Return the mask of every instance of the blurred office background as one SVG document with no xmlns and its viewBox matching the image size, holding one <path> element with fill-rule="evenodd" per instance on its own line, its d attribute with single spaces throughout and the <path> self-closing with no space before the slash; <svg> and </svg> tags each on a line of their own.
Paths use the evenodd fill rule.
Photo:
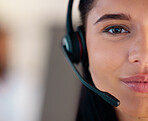
<svg viewBox="0 0 148 121">
<path fill-rule="evenodd" d="M 60 47 L 61 40 L 65 33 L 65 28 L 66 16 L 68 0 L 0 0 L 0 29 L 6 32 L 8 37 L 7 42 L 7 70 L 3 79 L 0 76 L 0 121 L 74 121 L 76 115 L 79 98 L 81 84 L 73 72 L 71 68 L 64 57 Z M 80 25 L 79 16 L 77 9 L 79 0 L 74 0 L 74 9 L 73 14 L 74 26 Z"/>
</svg>

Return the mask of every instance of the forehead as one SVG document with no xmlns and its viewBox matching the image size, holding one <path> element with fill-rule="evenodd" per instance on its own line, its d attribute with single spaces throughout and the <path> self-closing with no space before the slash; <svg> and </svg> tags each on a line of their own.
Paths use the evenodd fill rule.
<svg viewBox="0 0 148 121">
<path fill-rule="evenodd" d="M 122 13 L 130 15 L 133 20 L 140 20 L 144 19 L 146 23 L 148 20 L 148 0 L 97 0 L 95 5 L 94 6 L 92 10 L 94 17 L 99 17 L 103 15 L 103 14 Z"/>
</svg>

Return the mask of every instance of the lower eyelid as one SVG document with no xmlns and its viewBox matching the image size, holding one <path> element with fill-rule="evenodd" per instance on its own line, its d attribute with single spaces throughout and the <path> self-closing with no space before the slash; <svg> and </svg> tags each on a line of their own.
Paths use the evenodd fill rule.
<svg viewBox="0 0 148 121">
<path fill-rule="evenodd" d="M 130 32 L 125 32 L 117 34 L 112 33 L 108 32 L 101 32 L 100 35 L 101 33 L 107 37 L 125 37 L 130 35 Z"/>
</svg>

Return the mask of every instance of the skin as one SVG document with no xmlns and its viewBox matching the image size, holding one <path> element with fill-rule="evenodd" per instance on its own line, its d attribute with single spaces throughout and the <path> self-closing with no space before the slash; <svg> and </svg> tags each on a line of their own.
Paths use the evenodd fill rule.
<svg viewBox="0 0 148 121">
<path fill-rule="evenodd" d="M 7 36 L 5 31 L 4 30 L 0 30 L 0 79 L 4 78 L 6 67 L 6 62 L 7 58 L 6 60 L 7 50 Z"/>
<path fill-rule="evenodd" d="M 103 91 L 107 91 L 113 95 L 118 99 L 119 99 L 121 104 L 115 109 L 117 115 L 120 121 L 148 121 L 148 93 L 142 93 L 136 92 L 129 88 L 121 82 L 120 78 L 130 76 L 141 73 L 148 73 L 148 0 L 97 0 L 91 11 L 89 13 L 87 18 L 86 29 L 86 41 L 88 53 L 89 61 L 89 68 L 93 81 L 97 88 Z M 130 16 L 130 20 L 106 19 L 108 20 L 101 21 L 95 24 L 98 19 L 105 14 L 117 14 L 122 13 L 128 16 Z M 121 27 L 122 32 L 117 34 L 118 33 L 113 33 L 113 29 L 110 29 L 104 33 L 104 29 L 113 25 L 124 25 Z"/>
</svg>

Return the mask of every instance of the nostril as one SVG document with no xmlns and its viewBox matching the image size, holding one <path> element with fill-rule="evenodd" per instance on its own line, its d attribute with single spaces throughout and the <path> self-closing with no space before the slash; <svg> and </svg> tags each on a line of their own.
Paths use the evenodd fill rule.
<svg viewBox="0 0 148 121">
<path fill-rule="evenodd" d="M 134 60 L 134 62 L 140 62 L 138 60 Z"/>
</svg>

